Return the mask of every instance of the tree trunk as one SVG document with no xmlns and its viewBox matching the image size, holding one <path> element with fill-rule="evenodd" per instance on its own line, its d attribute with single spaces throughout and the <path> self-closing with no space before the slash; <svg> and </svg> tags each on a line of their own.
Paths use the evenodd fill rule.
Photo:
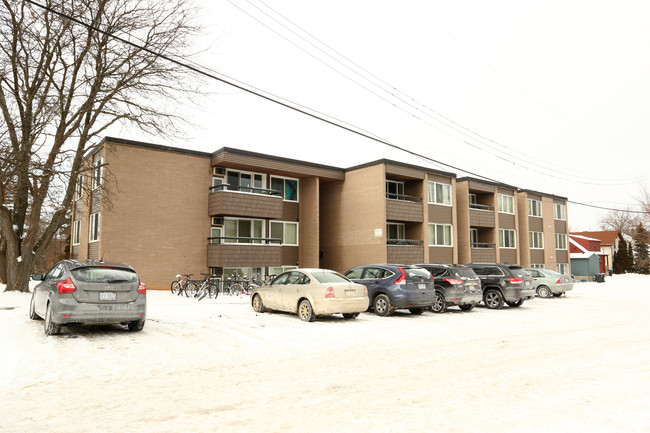
<svg viewBox="0 0 650 433">
<path fill-rule="evenodd" d="M 30 274 L 34 258 L 31 252 L 25 257 L 20 256 L 18 246 L 15 248 L 10 248 L 10 243 L 7 244 L 5 259 L 7 291 L 29 292 L 29 288 Z"/>
</svg>

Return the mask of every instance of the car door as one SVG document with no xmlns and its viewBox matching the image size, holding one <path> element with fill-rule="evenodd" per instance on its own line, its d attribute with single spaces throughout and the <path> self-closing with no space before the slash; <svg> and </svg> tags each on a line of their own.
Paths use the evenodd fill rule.
<svg viewBox="0 0 650 433">
<path fill-rule="evenodd" d="M 271 309 L 281 309 L 280 299 L 282 287 L 285 285 L 288 278 L 291 272 L 286 272 L 276 277 L 270 284 L 261 288 L 260 293 L 262 297 L 262 301 L 265 306 Z"/>
<path fill-rule="evenodd" d="M 44 317 L 48 299 L 52 296 L 58 296 L 58 289 L 55 283 L 62 280 L 66 272 L 65 267 L 62 262 L 52 267 L 45 275 L 43 280 L 34 289 L 35 312 L 40 316 Z"/>
<path fill-rule="evenodd" d="M 310 280 L 306 274 L 298 271 L 291 271 L 285 285 L 282 286 L 280 291 L 282 308 L 285 311 L 296 312 L 298 301 L 304 294 L 306 287 L 308 287 Z"/>
</svg>

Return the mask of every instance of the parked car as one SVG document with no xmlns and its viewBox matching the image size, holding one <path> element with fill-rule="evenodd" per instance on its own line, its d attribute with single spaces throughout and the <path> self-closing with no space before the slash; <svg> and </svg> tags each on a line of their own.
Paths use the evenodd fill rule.
<svg viewBox="0 0 650 433">
<path fill-rule="evenodd" d="M 480 303 L 482 299 L 481 281 L 477 275 L 471 268 L 461 265 L 427 264 L 418 264 L 418 266 L 429 271 L 433 275 L 436 293 L 436 299 L 431 308 L 434 313 L 442 313 L 446 311 L 447 307 L 454 306 L 458 306 L 462 310 L 468 311 L 474 308 L 476 304 Z"/>
<path fill-rule="evenodd" d="M 29 317 L 35 321 L 43 317 L 45 333 L 49 335 L 59 334 L 62 325 L 107 324 L 126 324 L 130 331 L 142 331 L 146 318 L 146 288 L 133 268 L 124 264 L 113 264 L 91 261 L 64 260 L 56 264 L 45 274 L 33 274 L 32 279 L 41 282 L 34 287 L 29 308 Z"/>
<path fill-rule="evenodd" d="M 532 277 L 525 271 L 523 267 L 518 265 L 491 263 L 473 263 L 465 265 L 472 269 L 479 277 L 481 281 L 483 294 L 483 301 L 486 307 L 490 309 L 502 309 L 504 302 L 511 307 L 518 307 L 522 305 L 525 300 L 529 300 L 535 298 L 535 291 L 533 288 Z"/>
<path fill-rule="evenodd" d="M 549 298 L 553 296 L 558 297 L 573 289 L 573 279 L 570 277 L 548 269 L 542 268 L 524 268 L 530 274 L 533 279 L 533 286 L 538 296 L 542 298 Z"/>
<path fill-rule="evenodd" d="M 251 303 L 254 310 L 258 313 L 275 310 L 297 313 L 300 319 L 308 322 L 313 321 L 315 317 L 340 313 L 346 318 L 351 319 L 355 318 L 362 312 L 367 310 L 369 302 L 367 289 L 363 285 L 354 283 L 339 273 L 328 269 L 296 269 L 282 273 L 274 278 L 271 283 L 254 289 L 251 293 Z"/>
<path fill-rule="evenodd" d="M 378 316 L 386 316 L 393 313 L 397 309 L 407 309 L 413 314 L 420 315 L 435 302 L 436 296 L 432 276 L 428 271 L 419 267 L 408 265 L 374 264 L 358 266 L 349 270 L 344 274 L 348 278 L 367 287 L 371 308 Z"/>
</svg>

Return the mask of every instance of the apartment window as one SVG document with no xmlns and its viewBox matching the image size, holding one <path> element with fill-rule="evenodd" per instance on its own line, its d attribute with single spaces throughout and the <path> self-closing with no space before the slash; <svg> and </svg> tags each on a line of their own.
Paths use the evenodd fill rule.
<svg viewBox="0 0 650 433">
<path fill-rule="evenodd" d="M 556 249 L 561 250 L 566 250 L 567 248 L 567 235 L 565 234 L 555 234 L 555 243 Z"/>
<path fill-rule="evenodd" d="M 434 182 L 428 182 L 428 202 L 432 204 L 436 204 L 447 205 L 451 206 L 452 202 L 451 189 L 451 185 Z"/>
<path fill-rule="evenodd" d="M 544 248 L 543 239 L 543 233 L 541 232 L 536 232 L 530 231 L 529 234 L 530 248 L 533 249 L 542 249 Z"/>
<path fill-rule="evenodd" d="M 477 204 L 477 195 L 475 194 L 470 193 L 469 196 L 469 204 Z"/>
<path fill-rule="evenodd" d="M 293 222 L 271 221 L 270 224 L 271 237 L 281 239 L 280 244 L 285 245 L 298 245 L 298 223 Z"/>
<path fill-rule="evenodd" d="M 505 229 L 499 229 L 499 247 L 504 248 L 516 248 L 516 235 L 515 230 Z"/>
<path fill-rule="evenodd" d="M 264 275 L 263 273 L 263 269 L 259 267 L 238 267 L 234 268 L 223 268 L 222 275 L 225 280 L 229 279 L 237 281 L 241 281 L 245 279 L 249 280 L 254 279 L 258 281 L 262 279 Z"/>
<path fill-rule="evenodd" d="M 506 195 L 502 194 L 498 194 L 498 212 L 503 213 L 514 214 L 514 196 Z"/>
<path fill-rule="evenodd" d="M 387 198 L 392 199 L 404 199 L 404 182 L 386 180 L 386 194 Z"/>
<path fill-rule="evenodd" d="M 453 246 L 452 231 L 452 226 L 449 224 L 433 224 L 429 223 L 429 246 Z"/>
<path fill-rule="evenodd" d="M 566 275 L 570 274 L 569 273 L 569 270 L 568 263 L 557 263 L 556 266 L 556 271 L 561 274 Z"/>
<path fill-rule="evenodd" d="M 101 156 L 96 159 L 94 165 L 93 163 L 92 178 L 91 187 L 93 190 L 100 186 L 102 182 L 103 162 L 103 156 Z"/>
<path fill-rule="evenodd" d="M 531 268 L 544 268 L 544 264 L 535 263 L 530 265 Z"/>
<path fill-rule="evenodd" d="M 554 218 L 558 220 L 566 220 L 566 209 L 565 205 L 556 203 L 554 205 Z"/>
<path fill-rule="evenodd" d="M 537 217 L 541 217 L 542 215 L 542 205 L 541 201 L 533 199 L 528 199 L 528 215 L 530 216 Z"/>
<path fill-rule="evenodd" d="M 225 235 L 223 241 L 225 243 L 261 244 L 263 241 L 259 239 L 252 240 L 251 238 L 263 238 L 264 234 L 264 220 L 246 219 L 232 219 L 228 218 L 224 220 L 224 229 Z"/>
<path fill-rule="evenodd" d="M 90 222 L 89 241 L 91 242 L 99 240 L 100 230 L 100 213 L 94 213 L 90 215 Z"/>
<path fill-rule="evenodd" d="M 286 271 L 299 268 L 296 266 L 281 266 L 279 267 L 269 267 L 269 275 L 273 275 L 277 276 L 281 274 Z"/>
<path fill-rule="evenodd" d="M 78 220 L 73 222 L 72 231 L 72 245 L 76 245 L 80 244 L 80 221 Z"/>
<path fill-rule="evenodd" d="M 282 196 L 285 201 L 298 201 L 298 180 L 289 178 L 271 177 L 271 189 L 282 192 Z"/>
<path fill-rule="evenodd" d="M 387 231 L 388 241 L 401 240 L 405 240 L 405 224 L 401 223 L 387 223 Z"/>
<path fill-rule="evenodd" d="M 470 243 L 473 248 L 477 243 L 478 245 L 478 229 L 470 229 Z"/>
<path fill-rule="evenodd" d="M 79 199 L 82 198 L 83 190 L 83 175 L 79 173 L 76 178 L 75 195 L 75 199 Z"/>
<path fill-rule="evenodd" d="M 223 189 L 224 188 L 219 186 L 222 185 L 224 180 L 222 177 L 213 177 L 212 180 L 212 185 L 213 189 L 212 190 L 213 192 L 218 191 L 222 191 Z"/>
<path fill-rule="evenodd" d="M 251 188 L 261 189 L 265 187 L 265 177 L 263 174 L 257 173 L 227 170 L 226 175 L 226 182 L 228 185 L 228 190 L 244 192 L 261 192 Z M 213 178 L 213 187 L 214 185 L 214 181 L 219 178 Z"/>
<path fill-rule="evenodd" d="M 222 243 L 222 239 L 213 239 L 216 238 L 221 238 L 222 234 L 222 228 L 220 227 L 212 227 L 211 230 L 211 238 L 210 243 L 213 244 L 218 244 Z"/>
</svg>

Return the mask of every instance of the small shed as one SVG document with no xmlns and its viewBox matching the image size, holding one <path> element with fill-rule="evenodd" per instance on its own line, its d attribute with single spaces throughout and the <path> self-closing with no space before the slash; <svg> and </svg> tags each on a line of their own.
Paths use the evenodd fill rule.
<svg viewBox="0 0 650 433">
<path fill-rule="evenodd" d="M 601 273 L 600 264 L 601 261 L 598 254 L 594 252 L 583 252 L 581 253 L 571 253 L 570 255 L 571 269 L 574 276 L 577 280 L 594 281 L 596 274 Z"/>
</svg>

